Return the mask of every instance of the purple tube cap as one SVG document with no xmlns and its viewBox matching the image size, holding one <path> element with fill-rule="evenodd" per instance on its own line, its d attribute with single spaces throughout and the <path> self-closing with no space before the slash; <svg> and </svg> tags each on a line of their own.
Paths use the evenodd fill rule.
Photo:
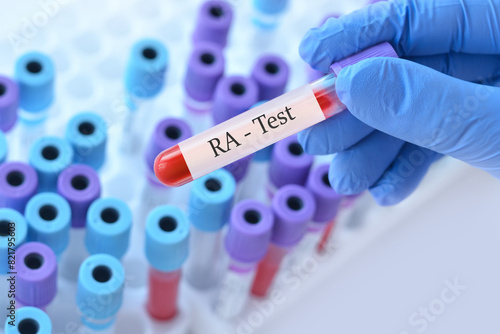
<svg viewBox="0 0 500 334">
<path fill-rule="evenodd" d="M 254 200 L 245 200 L 238 203 L 231 212 L 230 225 L 225 241 L 226 249 L 231 258 L 237 261 L 245 263 L 255 263 L 261 260 L 265 255 L 267 251 L 271 237 L 273 222 L 273 215 L 271 209 L 262 203 Z"/>
<path fill-rule="evenodd" d="M 213 119 L 215 124 L 221 123 L 251 108 L 258 100 L 258 89 L 257 85 L 253 79 L 241 76 L 231 76 L 227 77 L 224 77 L 218 82 L 214 96 L 213 115 Z"/>
<path fill-rule="evenodd" d="M 207 1 L 202 4 L 198 13 L 197 21 L 193 36 L 193 42 L 204 41 L 210 41 L 224 47 L 227 42 L 227 38 L 233 17 L 233 12 L 231 6 L 226 1 L 217 0 Z"/>
<path fill-rule="evenodd" d="M 270 169 L 270 181 L 278 188 L 279 188 L 287 184 L 293 184 L 304 185 L 307 179 L 308 174 L 313 161 L 313 156 L 306 154 L 299 143 L 296 135 L 292 135 L 275 144 L 271 160 Z"/>
<path fill-rule="evenodd" d="M 274 196 L 272 202 L 272 207 L 274 215 L 274 224 L 271 242 L 282 247 L 291 247 L 297 244 L 303 237 L 307 229 L 307 223 L 311 220 L 316 209 L 316 204 L 312 194 L 304 187 L 296 185 L 287 185 L 278 190 Z"/>
<path fill-rule="evenodd" d="M 322 165 L 318 166 L 311 171 L 307 180 L 306 187 L 312 194 L 316 202 L 316 210 L 312 221 L 319 222 L 328 222 L 336 216 L 343 198 L 343 196 L 335 192 L 335 191 L 331 186 L 328 177 L 329 167 L 326 163 Z"/>
<path fill-rule="evenodd" d="M 259 89 L 259 100 L 271 100 L 283 94 L 289 77 L 289 66 L 283 58 L 273 54 L 269 54 L 263 56 L 258 59 L 253 68 L 251 76 L 257 84 Z"/>
<path fill-rule="evenodd" d="M 352 65 L 369 58 L 380 57 L 393 57 L 398 58 L 397 54 L 393 47 L 387 42 L 383 42 L 352 55 L 332 64 L 330 68 L 337 76 L 342 69 L 350 65 Z"/>
<path fill-rule="evenodd" d="M 13 127 L 17 120 L 19 100 L 19 89 L 17 85 L 14 81 L 7 77 L 0 75 L 0 131 L 7 132 Z"/>
<path fill-rule="evenodd" d="M 188 66 L 184 82 L 184 87 L 188 96 L 197 101 L 204 102 L 211 101 L 217 84 L 224 72 L 225 62 L 222 49 L 219 45 L 209 42 L 199 42 L 194 47 L 189 59 Z"/>
<path fill-rule="evenodd" d="M 21 303 L 27 306 L 43 307 L 49 304 L 55 297 L 57 290 L 57 260 L 52 250 L 44 244 L 37 242 L 30 242 L 20 246 L 16 252 L 16 270 L 18 274 L 17 279 L 18 288 L 16 297 Z"/>
<path fill-rule="evenodd" d="M 38 187 L 38 177 L 36 171 L 31 166 L 21 162 L 8 162 L 0 165 L 0 207 L 9 207 L 14 209 L 21 213 L 24 213 L 24 209 L 28 200 L 35 195 Z"/>
<path fill-rule="evenodd" d="M 164 118 L 158 122 L 151 137 L 145 152 L 145 157 L 146 163 L 149 169 L 154 173 L 154 162 L 158 154 L 167 149 L 176 145 L 180 142 L 192 136 L 192 131 L 188 123 L 181 119 L 175 118 Z"/>
</svg>

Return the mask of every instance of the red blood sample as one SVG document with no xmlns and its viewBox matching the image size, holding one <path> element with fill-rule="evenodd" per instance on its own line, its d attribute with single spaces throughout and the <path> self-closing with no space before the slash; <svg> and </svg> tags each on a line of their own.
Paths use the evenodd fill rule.
<svg viewBox="0 0 500 334">
<path fill-rule="evenodd" d="M 149 313 L 154 319 L 163 321 L 171 319 L 177 314 L 177 299 L 179 282 L 181 277 L 181 271 L 179 270 L 172 272 L 162 272 L 150 267 L 149 274 L 149 286 L 148 299 L 146 307 Z"/>
<path fill-rule="evenodd" d="M 263 260 L 259 263 L 255 277 L 253 283 L 251 291 L 253 295 L 260 297 L 265 297 L 267 294 L 273 282 L 274 278 L 280 267 L 283 257 L 288 253 L 288 249 L 284 248 L 271 244 L 266 255 Z"/>
<path fill-rule="evenodd" d="M 191 182 L 193 179 L 180 149 L 178 145 L 176 145 L 159 154 L 155 159 L 154 168 L 155 175 L 163 184 L 176 187 Z"/>
</svg>

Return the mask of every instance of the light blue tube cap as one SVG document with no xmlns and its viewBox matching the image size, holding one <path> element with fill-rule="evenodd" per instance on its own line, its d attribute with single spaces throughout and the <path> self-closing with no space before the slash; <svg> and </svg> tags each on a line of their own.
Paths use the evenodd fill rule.
<svg viewBox="0 0 500 334">
<path fill-rule="evenodd" d="M 22 334 L 26 333 L 47 334 L 52 334 L 52 323 L 49 317 L 45 312 L 38 308 L 34 307 L 23 307 L 16 310 L 15 313 L 15 325 L 13 326 L 9 324 L 10 319 L 8 316 L 5 325 L 5 334 Z"/>
<path fill-rule="evenodd" d="M 107 134 L 107 125 L 103 118 L 97 114 L 92 112 L 82 112 L 71 118 L 66 129 L 66 138 L 70 143 L 74 151 L 74 156 L 73 161 L 75 163 L 88 165 L 97 170 L 104 164 L 106 152 Z"/>
<path fill-rule="evenodd" d="M 6 160 L 8 152 L 8 144 L 6 139 L 5 136 L 1 130 L 0 133 L 0 164 L 4 162 Z"/>
<path fill-rule="evenodd" d="M 132 212 L 126 203 L 119 199 L 115 198 L 104 198 L 96 200 L 92 203 L 87 213 L 86 232 L 85 242 L 87 249 L 90 254 L 96 254 L 101 253 L 111 255 L 119 259 L 125 254 L 128 248 L 129 244 L 130 233 L 132 225 Z"/>
<path fill-rule="evenodd" d="M 10 271 L 12 271 L 8 264 L 8 248 L 14 248 L 8 243 L 12 241 L 16 248 L 22 245 L 26 240 L 28 230 L 26 221 L 23 215 L 21 215 L 18 211 L 8 208 L 0 208 L 0 274 L 5 274 Z"/>
<path fill-rule="evenodd" d="M 38 191 L 43 192 L 48 191 L 53 192 L 57 192 L 57 176 L 73 162 L 73 149 L 67 140 L 57 137 L 47 136 L 38 139 L 33 144 L 30 150 L 29 159 L 29 163 L 36 171 L 38 175 Z"/>
<path fill-rule="evenodd" d="M 266 14 L 270 15 L 277 14 L 284 12 L 287 6 L 288 2 L 288 0 L 253 0 L 253 4 L 254 8 L 263 13 Z"/>
<path fill-rule="evenodd" d="M 208 232 L 218 232 L 228 222 L 231 209 L 233 203 L 236 186 L 236 182 L 232 174 L 225 169 L 219 169 L 194 181 L 191 190 L 188 213 L 190 221 L 197 229 Z"/>
<path fill-rule="evenodd" d="M 99 330 L 107 328 L 113 324 L 116 315 L 122 305 L 125 276 L 125 272 L 123 267 L 119 260 L 112 256 L 107 254 L 96 254 L 87 258 L 80 267 L 78 279 L 78 284 L 76 300 L 78 308 L 82 314 L 82 322 L 88 327 L 95 330 Z M 98 304 L 99 308 L 96 307 L 96 301 L 105 301 Z"/>
<path fill-rule="evenodd" d="M 18 83 L 19 87 L 20 101 L 20 107 L 29 112 L 35 113 L 43 110 L 49 107 L 53 101 L 54 95 L 55 68 L 52 60 L 45 54 L 38 52 L 30 52 L 21 56 L 17 61 L 15 67 L 15 79 Z"/>
<path fill-rule="evenodd" d="M 71 225 L 71 209 L 69 204 L 66 199 L 55 193 L 45 192 L 36 195 L 28 201 L 25 211 L 25 215 L 28 226 L 28 240 L 40 242 L 50 247 L 56 256 L 62 254 L 69 244 L 69 233 Z"/>
<path fill-rule="evenodd" d="M 165 74 L 167 70 L 169 58 L 169 54 L 164 44 L 157 40 L 153 39 L 141 39 L 133 45 L 129 59 L 125 75 L 125 87 L 127 92 L 134 97 L 143 99 L 152 97 L 158 94 L 164 86 L 165 78 Z"/>
<path fill-rule="evenodd" d="M 170 271 L 174 271 L 180 268 L 188 257 L 188 251 L 189 223 L 185 214 L 178 208 L 173 206 L 165 205 L 157 207 L 151 211 L 147 218 L 146 227 L 146 247 L 145 245 L 146 256 L 151 266 L 157 270 L 166 272 Z"/>
</svg>

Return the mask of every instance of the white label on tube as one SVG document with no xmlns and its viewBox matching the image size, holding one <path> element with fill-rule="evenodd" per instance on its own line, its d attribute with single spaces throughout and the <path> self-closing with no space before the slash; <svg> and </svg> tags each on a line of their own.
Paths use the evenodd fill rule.
<svg viewBox="0 0 500 334">
<path fill-rule="evenodd" d="M 229 319 L 233 318 L 240 314 L 244 307 L 248 298 L 255 272 L 254 270 L 244 273 L 238 273 L 231 270 L 228 270 L 223 279 L 220 288 L 219 293 L 215 302 L 215 312 L 224 318 Z"/>
<path fill-rule="evenodd" d="M 227 165 L 237 160 L 322 121 L 325 117 L 309 85 L 306 85 L 241 114 L 179 144 L 180 149 L 193 178 L 195 179 Z"/>
</svg>

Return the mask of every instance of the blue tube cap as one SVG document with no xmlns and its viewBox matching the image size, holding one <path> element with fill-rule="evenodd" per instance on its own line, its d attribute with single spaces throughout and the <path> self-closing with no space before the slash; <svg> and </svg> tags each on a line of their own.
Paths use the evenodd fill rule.
<svg viewBox="0 0 500 334">
<path fill-rule="evenodd" d="M 29 163 L 36 171 L 38 175 L 38 192 L 44 192 L 46 191 L 57 192 L 57 176 L 73 162 L 73 149 L 67 140 L 58 137 L 46 136 L 35 141 L 30 150 L 29 159 Z"/>
<path fill-rule="evenodd" d="M 27 333 L 48 334 L 52 334 L 52 325 L 51 321 L 49 317 L 45 312 L 38 308 L 34 307 L 22 307 L 22 308 L 15 310 L 15 317 L 14 326 L 8 323 L 13 320 L 8 316 L 5 325 L 5 334 L 18 334 Z"/>
<path fill-rule="evenodd" d="M 61 196 L 57 194 L 48 192 L 44 192 L 36 195 L 29 200 L 26 207 L 25 214 L 28 226 L 28 240 L 40 242 L 45 244 L 50 247 L 56 256 L 62 254 L 69 244 L 69 233 L 71 225 L 71 211 L 69 203 Z"/>
<path fill-rule="evenodd" d="M 150 98 L 158 94 L 164 86 L 165 79 L 165 75 L 168 66 L 169 56 L 167 49 L 160 41 L 153 39 L 141 39 L 133 45 L 129 59 L 125 75 L 125 88 L 132 98 L 139 98 L 141 99 Z"/>
<path fill-rule="evenodd" d="M 74 151 L 74 163 L 84 164 L 88 165 L 97 170 L 104 164 L 106 152 L 107 132 L 107 126 L 103 118 L 97 114 L 92 112 L 83 112 L 72 117 L 67 126 L 66 133 L 66 138 L 70 143 Z"/>
<path fill-rule="evenodd" d="M 185 214 L 178 208 L 173 206 L 165 205 L 157 207 L 151 211 L 147 218 L 146 227 L 146 256 L 151 266 L 157 270 L 166 272 L 170 271 L 174 271 L 180 268 L 188 257 L 188 249 L 189 223 Z"/>
<path fill-rule="evenodd" d="M 10 271 L 13 271 L 14 268 L 9 268 L 8 259 L 8 248 L 13 248 L 14 244 L 16 249 L 26 241 L 27 233 L 27 224 L 25 218 L 18 211 L 8 208 L 0 208 L 0 274 L 5 274 Z"/>
<path fill-rule="evenodd" d="M 35 113 L 48 108 L 54 100 L 54 93 L 55 68 L 52 60 L 45 54 L 38 52 L 30 52 L 21 56 L 17 61 L 15 67 L 15 78 L 19 85 L 20 103 L 20 107 L 29 112 Z"/>
<path fill-rule="evenodd" d="M 108 254 L 120 259 L 127 251 L 129 244 L 130 233 L 132 225 L 132 212 L 126 203 L 116 198 L 104 198 L 96 200 L 92 203 L 87 213 L 86 234 L 85 241 L 87 249 L 90 254 L 95 254 L 99 253 Z"/>
<path fill-rule="evenodd" d="M 231 209 L 233 203 L 236 186 L 236 181 L 230 172 L 224 169 L 219 169 L 194 181 L 191 189 L 191 193 L 189 203 L 189 220 L 197 229 L 208 232 L 218 232 L 229 220 Z"/>
<path fill-rule="evenodd" d="M 5 136 L 1 130 L 0 133 L 0 164 L 4 162 L 6 160 L 8 152 L 8 144 L 6 139 Z"/>
<path fill-rule="evenodd" d="M 285 11 L 286 8 L 288 3 L 288 0 L 253 0 L 253 4 L 254 8 L 260 12 L 268 15 L 272 15 L 279 14 Z"/>
<path fill-rule="evenodd" d="M 107 254 L 97 254 L 89 257 L 80 266 L 76 299 L 78 308 L 82 314 L 82 322 L 90 328 L 96 330 L 108 328 L 114 321 L 115 316 L 122 305 L 125 275 L 124 269 L 119 260 L 112 256 Z M 99 304 L 99 309 L 96 309 L 95 304 L 96 299 L 107 302 Z"/>
</svg>

